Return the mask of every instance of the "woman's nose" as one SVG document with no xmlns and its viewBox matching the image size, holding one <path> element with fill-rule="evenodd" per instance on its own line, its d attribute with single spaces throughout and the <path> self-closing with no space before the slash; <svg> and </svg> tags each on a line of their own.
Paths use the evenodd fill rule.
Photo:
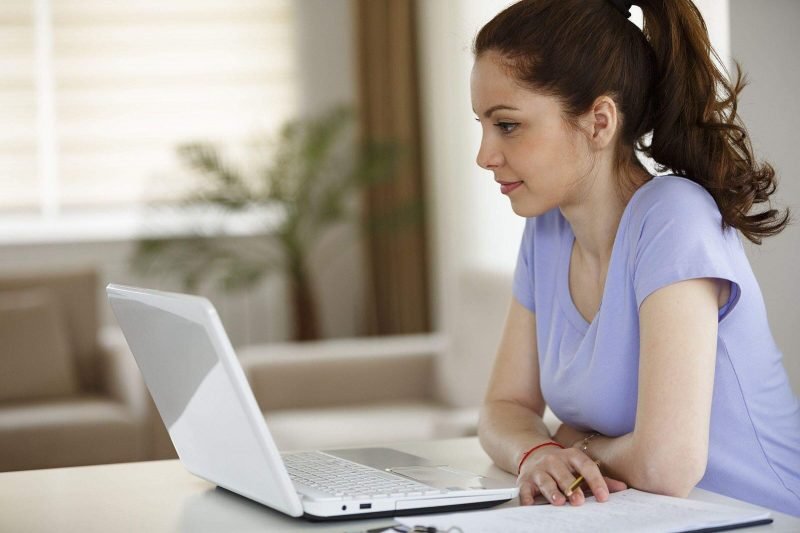
<svg viewBox="0 0 800 533">
<path fill-rule="evenodd" d="M 499 167 L 502 162 L 502 155 L 498 150 L 494 149 L 486 142 L 482 140 L 476 159 L 476 163 L 482 168 L 489 170 Z"/>
</svg>

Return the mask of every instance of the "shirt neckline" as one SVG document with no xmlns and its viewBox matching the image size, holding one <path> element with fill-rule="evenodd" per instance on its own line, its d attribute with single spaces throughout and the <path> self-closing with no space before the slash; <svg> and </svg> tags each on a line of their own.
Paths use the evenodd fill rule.
<svg viewBox="0 0 800 533">
<path fill-rule="evenodd" d="M 557 287 L 561 307 L 567 317 L 574 327 L 585 334 L 596 321 L 602 310 L 605 299 L 605 294 L 608 289 L 608 281 L 612 264 L 617 254 L 623 232 L 627 226 L 630 211 L 636 197 L 642 189 L 659 178 L 666 177 L 671 175 L 663 175 L 653 177 L 637 189 L 632 195 L 624 209 L 616 232 L 610 260 L 600 304 L 591 322 L 586 320 L 576 306 L 569 289 L 569 275 L 571 254 L 575 239 L 571 226 L 559 211 L 558 215 L 562 220 L 564 227 L 560 244 L 559 257 L 559 269 Z"/>
<path fill-rule="evenodd" d="M 559 299 L 561 302 L 561 308 L 573 326 L 581 332 L 586 333 L 591 325 L 577 308 L 571 295 L 569 287 L 569 278 L 570 260 L 571 252 L 575 238 L 568 221 L 564 219 L 564 230 L 560 245 L 560 249 L 558 285 Z M 601 297 L 601 302 L 599 307 L 593 318 L 592 323 L 596 320 L 602 309 L 603 294 Z M 616 247 L 616 237 L 614 245 L 612 249 L 612 258 Z M 606 286 L 608 279 L 607 273 Z M 604 286 L 604 294 L 606 287 Z"/>
</svg>

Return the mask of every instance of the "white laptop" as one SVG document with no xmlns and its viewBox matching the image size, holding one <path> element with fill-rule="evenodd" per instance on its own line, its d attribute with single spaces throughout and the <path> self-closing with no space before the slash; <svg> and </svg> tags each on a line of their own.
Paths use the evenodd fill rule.
<svg viewBox="0 0 800 533">
<path fill-rule="evenodd" d="M 313 520 L 384 516 L 493 506 L 516 497 L 519 489 L 508 483 L 467 472 L 388 448 L 369 448 L 279 453 L 220 320 L 213 305 L 206 298 L 110 284 L 107 288 L 108 298 L 181 461 L 190 472 L 217 485 L 294 517 L 303 516 Z"/>
</svg>

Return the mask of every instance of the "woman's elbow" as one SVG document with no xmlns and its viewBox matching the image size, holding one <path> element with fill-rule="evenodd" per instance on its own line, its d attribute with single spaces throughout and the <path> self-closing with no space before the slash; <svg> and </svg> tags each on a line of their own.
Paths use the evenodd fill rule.
<svg viewBox="0 0 800 533">
<path fill-rule="evenodd" d="M 645 453 L 640 463 L 639 474 L 631 485 L 638 489 L 653 493 L 683 498 L 688 496 L 692 489 L 700 482 L 706 471 L 708 451 L 706 447 L 702 448 L 698 447 L 694 449 L 670 450 L 672 449 L 651 450 Z"/>
</svg>

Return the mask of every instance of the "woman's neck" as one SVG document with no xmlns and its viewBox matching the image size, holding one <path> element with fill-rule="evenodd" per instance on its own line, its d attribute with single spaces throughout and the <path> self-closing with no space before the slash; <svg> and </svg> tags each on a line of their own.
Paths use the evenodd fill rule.
<svg viewBox="0 0 800 533">
<path fill-rule="evenodd" d="M 642 167 L 629 172 L 630 180 L 626 176 L 622 182 L 636 184 L 623 193 L 619 185 L 620 179 L 617 175 L 610 172 L 602 173 L 584 180 L 569 203 L 561 206 L 560 210 L 570 225 L 575 236 L 577 250 L 588 264 L 600 267 L 608 264 L 612 252 L 617 230 L 626 206 L 635 191 L 644 183 L 650 179 L 650 175 Z"/>
</svg>

